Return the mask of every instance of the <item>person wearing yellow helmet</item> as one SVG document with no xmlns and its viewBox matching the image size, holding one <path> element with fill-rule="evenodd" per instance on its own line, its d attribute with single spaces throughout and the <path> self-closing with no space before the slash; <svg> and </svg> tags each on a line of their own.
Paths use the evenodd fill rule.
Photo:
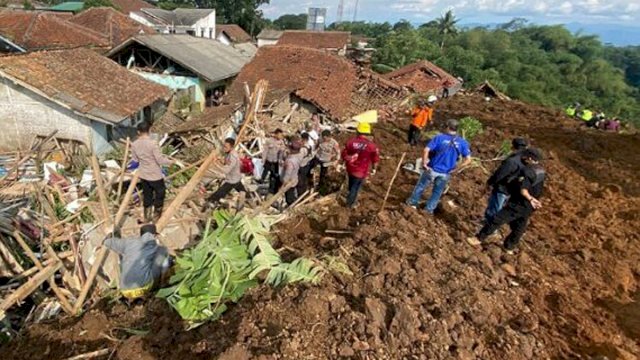
<svg viewBox="0 0 640 360">
<path fill-rule="evenodd" d="M 379 150 L 378 146 L 369 138 L 372 134 L 371 123 L 360 122 L 357 127 L 358 134 L 354 137 L 348 140 L 345 147 L 342 152 L 342 158 L 346 164 L 349 181 L 348 187 L 349 191 L 347 198 L 346 204 L 349 208 L 354 206 L 361 187 L 367 177 L 371 174 L 375 174 L 377 165 L 380 161 Z"/>
</svg>

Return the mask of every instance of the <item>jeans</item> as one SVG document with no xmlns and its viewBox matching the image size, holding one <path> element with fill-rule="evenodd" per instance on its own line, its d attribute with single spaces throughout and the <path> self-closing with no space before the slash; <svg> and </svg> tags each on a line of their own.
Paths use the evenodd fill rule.
<svg viewBox="0 0 640 360">
<path fill-rule="evenodd" d="M 509 197 L 508 195 L 498 191 L 494 190 L 490 195 L 487 208 L 485 212 L 485 223 L 489 223 L 500 211 L 504 206 Z"/>
<path fill-rule="evenodd" d="M 348 186 L 348 194 L 346 203 L 347 207 L 353 207 L 357 199 L 358 194 L 364 181 L 364 179 L 359 178 L 349 175 Z"/>
<path fill-rule="evenodd" d="M 164 179 L 153 181 L 143 180 L 141 180 L 141 185 L 143 193 L 143 207 L 148 208 L 154 206 L 157 211 L 162 209 L 164 204 L 166 189 Z"/>
<path fill-rule="evenodd" d="M 410 199 L 409 199 L 407 203 L 413 206 L 417 206 L 420 201 L 425 190 L 433 182 L 433 188 L 431 197 L 428 201 L 425 208 L 426 211 L 432 214 L 435 210 L 450 178 L 450 175 L 436 172 L 430 169 L 423 171 L 418 182 L 415 187 Z"/>
<path fill-rule="evenodd" d="M 246 192 L 246 190 L 241 182 L 235 184 L 231 184 L 226 182 L 224 182 L 217 191 L 212 194 L 209 198 L 209 202 L 214 203 L 218 202 L 225 197 L 234 189 L 239 192 Z"/>
<path fill-rule="evenodd" d="M 516 248 L 527 227 L 528 221 L 533 211 L 530 205 L 512 202 L 508 202 L 506 205 L 489 223 L 485 224 L 476 237 L 481 241 L 483 241 L 497 230 L 504 224 L 509 224 L 511 231 L 509 235 L 505 238 L 503 246 L 508 250 L 512 250 Z"/>
</svg>

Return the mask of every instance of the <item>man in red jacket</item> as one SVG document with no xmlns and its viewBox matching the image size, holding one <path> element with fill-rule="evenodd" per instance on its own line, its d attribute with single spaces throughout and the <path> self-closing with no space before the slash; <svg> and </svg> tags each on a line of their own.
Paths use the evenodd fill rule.
<svg viewBox="0 0 640 360">
<path fill-rule="evenodd" d="M 354 206 L 360 189 L 365 179 L 369 176 L 370 170 L 372 166 L 371 174 L 375 174 L 377 165 L 380 161 L 379 154 L 379 150 L 376 144 L 367 137 L 371 137 L 371 124 L 367 123 L 359 123 L 357 129 L 358 135 L 350 139 L 342 152 L 342 158 L 345 162 L 349 180 L 349 192 L 347 198 L 346 205 L 351 208 Z"/>
</svg>

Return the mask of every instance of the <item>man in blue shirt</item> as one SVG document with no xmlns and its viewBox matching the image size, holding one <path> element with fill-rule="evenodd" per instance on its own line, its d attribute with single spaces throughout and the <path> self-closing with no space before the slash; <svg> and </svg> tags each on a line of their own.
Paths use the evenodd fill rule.
<svg viewBox="0 0 640 360">
<path fill-rule="evenodd" d="M 447 129 L 445 133 L 435 136 L 428 144 L 424 150 L 423 155 L 423 171 L 410 199 L 406 202 L 412 207 L 416 208 L 426 187 L 433 183 L 433 189 L 431 197 L 427 203 L 425 210 L 432 215 L 435 210 L 450 178 L 450 174 L 456 169 L 459 158 L 462 157 L 461 167 L 468 165 L 471 161 L 471 155 L 469 143 L 457 134 L 459 122 L 453 119 L 447 121 Z"/>
</svg>

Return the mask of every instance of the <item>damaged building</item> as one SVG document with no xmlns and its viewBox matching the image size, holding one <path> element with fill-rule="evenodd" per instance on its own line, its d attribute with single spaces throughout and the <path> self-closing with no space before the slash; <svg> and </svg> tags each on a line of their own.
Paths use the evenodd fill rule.
<svg viewBox="0 0 640 360">
<path fill-rule="evenodd" d="M 233 47 L 225 45 L 215 40 L 195 37 L 187 35 L 172 35 L 159 34 L 155 35 L 145 35 L 133 37 L 110 51 L 107 56 L 123 66 L 147 79 L 175 90 L 187 90 L 192 101 L 200 111 L 211 105 L 211 100 L 215 90 L 224 90 L 240 71 L 243 66 L 251 60 L 251 54 L 240 51 Z"/>
<path fill-rule="evenodd" d="M 350 40 L 351 36 L 350 32 L 334 31 L 321 31 L 293 30 L 287 30 L 282 33 L 277 42 L 277 45 L 296 46 L 323 50 L 343 56 L 346 55 L 347 48 L 350 44 Z"/>
<path fill-rule="evenodd" d="M 68 19 L 69 22 L 79 25 L 92 30 L 104 36 L 108 39 L 110 48 L 117 45 L 134 36 L 144 34 L 155 34 L 156 32 L 153 28 L 140 24 L 125 15 L 110 7 L 97 7 L 88 9 Z"/>
<path fill-rule="evenodd" d="M 213 9 L 197 9 L 179 8 L 172 11 L 156 8 L 144 8 L 140 10 L 132 12 L 129 15 L 132 19 L 146 26 L 152 27 L 160 33 L 169 34 L 186 34 L 203 38 L 216 39 L 216 11 Z"/>
<path fill-rule="evenodd" d="M 441 96 L 446 92 L 451 96 L 461 89 L 462 85 L 461 81 L 438 66 L 428 61 L 424 60 L 406 66 L 384 75 L 385 78 L 414 92 L 422 94 L 433 94 Z"/>
<path fill-rule="evenodd" d="M 0 142 L 5 149 L 27 148 L 35 136 L 45 136 L 54 130 L 58 130 L 57 137 L 77 141 L 92 147 L 96 153 L 101 154 L 111 149 L 110 142 L 126 136 L 133 135 L 135 126 L 144 120 L 153 120 L 161 115 L 171 94 L 169 89 L 144 79 L 124 69 L 108 59 L 91 50 L 79 48 L 70 50 L 52 50 L 0 57 L 0 124 L 3 130 L 0 134 Z"/>
</svg>

